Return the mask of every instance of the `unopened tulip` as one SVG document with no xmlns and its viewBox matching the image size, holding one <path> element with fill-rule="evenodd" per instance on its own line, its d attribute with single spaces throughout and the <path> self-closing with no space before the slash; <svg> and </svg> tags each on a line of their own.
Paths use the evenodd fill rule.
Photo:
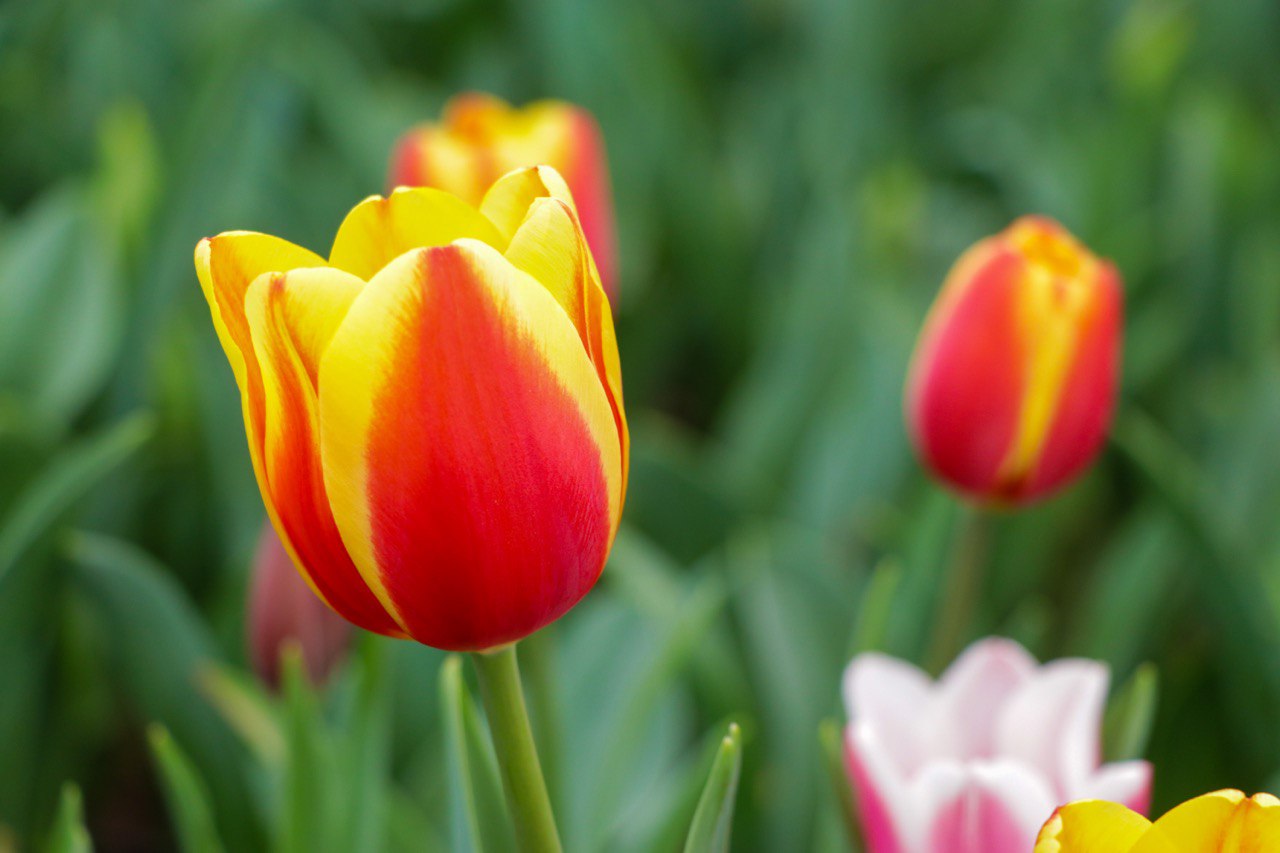
<svg viewBox="0 0 1280 853">
<path fill-rule="evenodd" d="M 953 267 L 927 319 L 916 347 L 908 382 L 906 410 L 910 434 L 920 456 L 936 476 L 962 494 L 983 503 L 1022 504 L 1049 495 L 1079 475 L 1094 459 L 1105 439 L 1113 412 L 1120 358 L 1123 299 L 1119 276 L 1113 264 L 1094 256 L 1057 223 L 1042 217 L 1023 217 L 1003 232 L 976 244 Z"/>
<path fill-rule="evenodd" d="M 510 644 L 560 617 L 586 594 L 603 570 L 622 512 L 629 447 L 612 317 L 567 188 L 556 171 L 541 166 L 509 173 L 492 186 L 478 209 L 437 189 L 404 189 L 357 204 L 340 227 L 327 260 L 277 237 L 231 231 L 199 242 L 194 260 L 213 320 L 240 388 L 251 460 L 273 525 L 315 591 L 338 613 L 362 628 L 451 650 L 483 650 Z"/>
<path fill-rule="evenodd" d="M 262 531 L 253 561 L 247 604 L 247 638 L 251 662 L 257 675 L 269 686 L 279 686 L 281 652 L 291 641 L 299 647 L 305 669 L 313 683 L 322 684 L 347 650 L 350 637 L 350 625 L 327 607 L 308 587 L 271 526 L 267 523 Z"/>
<path fill-rule="evenodd" d="M 1280 800 L 1268 793 L 1247 797 L 1239 790 L 1222 790 L 1192 799 L 1171 810 L 1153 823 L 1119 803 L 1095 800 L 1072 803 L 1057 809 L 1043 827 L 1033 853 L 1278 853 L 1280 849 Z"/>
<path fill-rule="evenodd" d="M 1142 812 L 1147 807 L 1151 767 L 1142 760 L 1100 765 L 1100 728 L 1109 679 L 1105 665 L 1092 660 L 1062 659 L 1041 666 L 1014 641 L 993 638 L 978 642 L 961 655 L 936 682 L 908 663 L 875 652 L 856 657 L 845 672 L 844 692 L 849 718 L 845 740 L 847 764 L 868 853 L 1027 853 L 1046 817 L 1059 804 L 1090 797 L 1116 800 Z"/>
<path fill-rule="evenodd" d="M 561 101 L 543 100 L 518 109 L 496 97 L 480 93 L 467 93 L 453 98 L 444 108 L 442 120 L 413 128 L 401 138 L 393 153 L 389 178 L 390 186 L 433 186 L 447 191 L 472 204 L 478 204 L 493 181 L 509 170 L 546 163 L 561 172 L 575 199 L 584 232 L 596 260 L 605 290 L 616 297 L 617 248 L 609 174 L 602 135 L 592 115 L 581 107 Z"/>
</svg>

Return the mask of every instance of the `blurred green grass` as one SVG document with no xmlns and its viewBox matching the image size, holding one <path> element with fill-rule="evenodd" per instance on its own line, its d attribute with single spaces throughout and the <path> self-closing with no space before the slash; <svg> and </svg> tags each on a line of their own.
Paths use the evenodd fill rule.
<svg viewBox="0 0 1280 853">
<path fill-rule="evenodd" d="M 1122 268 L 1129 298 L 1123 399 L 1115 440 L 1093 472 L 1060 500 L 997 520 L 991 569 L 973 634 L 1013 634 L 1041 656 L 1088 654 L 1110 661 L 1119 682 L 1145 660 L 1159 666 L 1161 695 L 1149 756 L 1156 762 L 1156 809 L 1213 787 L 1275 788 L 1280 770 L 1280 441 L 1280 7 L 1270 0 L 876 2 L 872 0 L 407 2 L 12 0 L 0 8 L 0 803 L 0 821 L 24 840 L 44 836 L 69 778 L 83 788 L 88 825 L 101 849 L 164 849 L 172 831 L 146 752 L 145 724 L 160 721 L 205 782 L 229 849 L 258 850 L 269 836 L 252 756 L 193 681 L 202 660 L 243 668 L 241 603 L 250 553 L 263 514 L 246 455 L 235 386 L 214 337 L 189 259 L 197 239 L 232 227 L 264 230 L 321 250 L 352 203 L 381 188 L 391 141 L 459 89 L 488 89 L 518 102 L 549 95 L 584 103 L 601 120 L 611 160 L 623 251 L 619 332 L 636 450 L 625 528 L 602 586 L 549 637 L 561 719 L 558 800 L 572 849 L 644 849 L 694 796 L 726 718 L 742 723 L 744 752 L 734 849 L 837 849 L 839 815 L 825 786 L 816 724 L 838 711 L 837 686 L 873 566 L 890 556 L 903 574 L 882 615 L 886 649 L 924 659 L 956 506 L 918 471 L 901 428 L 901 387 L 916 328 L 950 262 L 966 245 L 1030 211 L 1052 214 Z M 450 838 L 434 652 L 389 642 L 391 778 L 426 821 Z M 609 726 L 643 720 L 619 742 Z"/>
</svg>

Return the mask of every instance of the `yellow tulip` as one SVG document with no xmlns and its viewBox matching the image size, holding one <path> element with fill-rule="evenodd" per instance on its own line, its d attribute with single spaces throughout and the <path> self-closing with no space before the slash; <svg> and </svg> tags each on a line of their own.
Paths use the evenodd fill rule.
<svg viewBox="0 0 1280 853">
<path fill-rule="evenodd" d="M 1076 802 L 1059 808 L 1041 830 L 1033 853 L 1280 853 L 1280 800 L 1268 793 L 1247 797 L 1239 790 L 1221 790 L 1192 799 L 1173 809 L 1153 823 L 1117 803 L 1094 800 Z"/>
</svg>

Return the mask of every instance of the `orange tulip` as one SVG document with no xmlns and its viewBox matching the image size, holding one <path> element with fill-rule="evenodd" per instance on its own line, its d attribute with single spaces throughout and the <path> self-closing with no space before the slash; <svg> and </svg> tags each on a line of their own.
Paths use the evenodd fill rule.
<svg viewBox="0 0 1280 853">
<path fill-rule="evenodd" d="M 955 264 L 926 322 L 916 347 L 908 383 L 907 418 L 916 450 L 935 475 L 962 494 L 985 503 L 1023 504 L 1053 493 L 1079 475 L 1093 460 L 1105 439 L 1113 412 L 1120 358 L 1123 299 L 1119 275 L 1112 264 L 1093 255 L 1056 222 L 1040 217 L 1023 217 L 1000 234 L 977 243 Z"/>
<path fill-rule="evenodd" d="M 404 189 L 360 202 L 343 221 L 327 260 L 276 237 L 233 231 L 199 242 L 195 264 L 217 330 L 240 388 L 252 463 L 273 525 L 315 592 L 343 617 L 369 630 L 452 650 L 483 650 L 514 642 L 558 618 L 586 594 L 603 569 L 623 509 L 628 461 L 628 436 L 611 314 L 566 185 L 552 168 L 513 171 L 494 184 L 477 209 L 438 189 Z"/>
<path fill-rule="evenodd" d="M 1117 803 L 1095 800 L 1072 803 L 1056 810 L 1041 830 L 1033 853 L 1280 853 L 1280 800 L 1266 793 L 1248 797 L 1238 790 L 1222 790 L 1195 798 L 1175 808 L 1153 823 Z"/>
<path fill-rule="evenodd" d="M 497 97 L 480 93 L 467 93 L 454 98 L 445 106 L 441 122 L 418 125 L 401 138 L 392 156 L 389 186 L 433 186 L 447 191 L 472 204 L 478 204 L 492 182 L 510 170 L 544 163 L 561 172 L 577 203 L 583 230 L 597 263 L 603 285 L 611 297 L 616 295 L 616 236 L 609 178 L 602 134 L 589 111 L 567 102 L 546 100 L 517 109 Z"/>
</svg>

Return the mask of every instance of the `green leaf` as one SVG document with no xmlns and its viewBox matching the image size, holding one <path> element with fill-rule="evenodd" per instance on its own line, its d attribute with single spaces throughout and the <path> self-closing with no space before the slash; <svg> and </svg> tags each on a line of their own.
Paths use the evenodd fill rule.
<svg viewBox="0 0 1280 853">
<path fill-rule="evenodd" d="M 142 445 L 152 432 L 152 419 L 146 415 L 134 415 L 105 431 L 78 443 L 58 457 L 18 499 L 13 510 L 0 527 L 0 587 L 14 565 L 94 486 Z"/>
<path fill-rule="evenodd" d="M 282 763 L 286 750 L 279 714 L 254 678 L 224 665 L 212 663 L 203 667 L 197 674 L 198 683 L 202 692 L 264 765 L 274 768 Z"/>
<path fill-rule="evenodd" d="M 682 846 L 705 787 L 709 770 L 719 752 L 724 737 L 720 732 L 734 720 L 727 719 L 709 729 L 696 749 L 686 749 L 666 774 L 647 788 L 643 811 L 638 815 L 638 832 L 633 832 L 628 839 L 635 841 L 625 849 L 640 850 L 676 850 Z"/>
<path fill-rule="evenodd" d="M 480 852 L 513 850 L 514 839 L 496 762 L 474 700 L 464 681 L 461 656 L 449 655 L 442 664 L 440 670 L 440 694 L 445 725 L 446 746 L 453 798 L 453 836 L 455 849 L 470 849 Z"/>
<path fill-rule="evenodd" d="M 65 544 L 66 555 L 75 568 L 74 581 L 100 623 L 113 673 L 122 691 L 144 716 L 163 724 L 200 769 L 215 803 L 220 835 L 231 849 L 259 849 L 262 845 L 256 805 L 251 794 L 244 747 L 215 709 L 201 698 L 197 688 L 198 674 L 216 660 L 215 646 L 200 615 L 164 567 L 135 546 L 106 537 L 87 533 L 74 533 Z"/>
<path fill-rule="evenodd" d="M 328 739 L 323 727 L 316 696 L 308 681 L 300 649 L 294 641 L 285 647 L 282 657 L 287 752 L 284 770 L 282 807 L 277 826 L 277 849 L 282 853 L 313 853 L 333 849 L 334 834 L 329 831 L 336 818 L 336 804 L 330 796 L 334 779 L 328 755 Z"/>
<path fill-rule="evenodd" d="M 361 648 L 361 653 L 352 667 L 356 672 L 354 705 L 350 718 L 342 727 L 345 737 L 341 743 L 340 759 L 343 765 L 344 821 L 336 849 L 358 853 L 373 853 L 381 848 L 381 837 L 388 808 L 388 781 L 390 773 L 390 716 L 386 674 L 386 642 L 370 636 Z"/>
<path fill-rule="evenodd" d="M 741 738 L 739 726 L 731 723 L 717 754 L 694 816 L 692 824 L 684 847 L 685 853 L 723 853 L 729 849 L 735 801 L 741 769 Z"/>
<path fill-rule="evenodd" d="M 1103 731 L 1104 755 L 1108 761 L 1123 761 L 1143 757 L 1150 734 L 1158 702 L 1159 685 L 1158 671 L 1152 663 L 1144 663 L 1136 669 L 1134 673 L 1115 695 L 1106 712 Z"/>
<path fill-rule="evenodd" d="M 663 700 L 672 689 L 673 681 L 688 667 L 700 645 L 723 610 L 726 599 L 724 584 L 719 577 L 706 576 L 685 592 L 660 625 L 656 647 L 640 664 L 622 695 L 618 697 L 607 725 L 608 737 L 593 772 L 587 847 L 596 848 L 607 845 L 607 835 L 616 827 L 612 816 L 620 810 L 633 765 L 641 758 L 636 754 L 643 744 L 641 734 L 659 718 Z"/>
<path fill-rule="evenodd" d="M 81 190 L 64 188 L 48 195 L 9 230 L 0 246 L 0 302 L 0 388 L 14 391 L 41 413 L 65 424 L 78 414 L 108 379 L 124 330 L 124 294 L 118 252 Z"/>
<path fill-rule="evenodd" d="M 857 816 L 853 793 L 846 764 L 843 728 L 837 720 L 830 718 L 823 720 L 819 727 L 818 734 L 823 753 L 825 767 L 852 851 L 861 851 L 863 847 L 860 826 Z"/>
<path fill-rule="evenodd" d="M 74 784 L 68 783 L 63 788 L 60 804 L 46 848 L 47 853 L 91 853 L 93 846 L 83 822 L 82 798 L 79 790 Z"/>
<path fill-rule="evenodd" d="M 888 630 L 893 612 L 893 603 L 902 579 L 902 566 L 893 558 L 885 558 L 876 567 L 863 593 L 859 608 L 849 657 L 866 652 L 883 650 Z"/>
<path fill-rule="evenodd" d="M 147 731 L 153 757 L 158 767 L 170 813 L 179 838 L 180 848 L 186 853 L 220 853 L 223 849 L 215 827 L 210 799 L 203 781 L 194 767 L 163 726 L 153 724 Z"/>
</svg>

